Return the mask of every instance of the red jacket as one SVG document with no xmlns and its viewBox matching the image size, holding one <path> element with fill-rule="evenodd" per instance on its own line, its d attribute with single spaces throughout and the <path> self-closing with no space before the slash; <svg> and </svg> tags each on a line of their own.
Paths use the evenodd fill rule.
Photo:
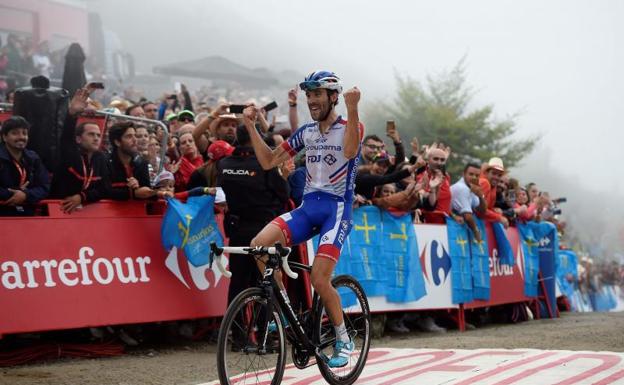
<svg viewBox="0 0 624 385">
<path fill-rule="evenodd" d="M 502 215 L 494 211 L 496 200 L 496 186 L 491 186 L 489 180 L 484 176 L 482 174 L 479 180 L 479 184 L 484 193 L 485 200 L 487 204 L 486 211 L 482 214 L 477 215 L 482 219 L 492 222 L 496 222 L 501 221 Z"/>
<path fill-rule="evenodd" d="M 194 170 L 201 166 L 204 162 L 202 157 L 198 155 L 194 158 L 190 159 L 186 156 L 182 157 L 181 163 L 179 168 L 175 175 L 175 191 L 184 191 Z"/>
</svg>

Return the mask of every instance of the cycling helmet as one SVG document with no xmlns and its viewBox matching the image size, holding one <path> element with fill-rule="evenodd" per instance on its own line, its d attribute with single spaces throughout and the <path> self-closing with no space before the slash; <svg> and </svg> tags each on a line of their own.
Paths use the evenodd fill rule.
<svg viewBox="0 0 624 385">
<path fill-rule="evenodd" d="M 302 83 L 298 84 L 303 91 L 318 89 L 320 88 L 325 89 L 337 91 L 338 93 L 342 93 L 342 86 L 339 78 L 335 73 L 328 71 L 315 71 L 307 76 Z"/>
</svg>

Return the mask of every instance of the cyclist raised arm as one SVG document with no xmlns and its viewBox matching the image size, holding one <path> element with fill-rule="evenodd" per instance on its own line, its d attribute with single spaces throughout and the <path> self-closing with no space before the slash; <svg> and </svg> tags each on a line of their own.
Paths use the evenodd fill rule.
<svg viewBox="0 0 624 385">
<path fill-rule="evenodd" d="M 351 89 L 347 90 L 344 94 L 345 103 L 347 108 L 347 124 L 344 141 L 344 154 L 347 159 L 352 159 L 358 154 L 362 138 L 361 126 L 359 121 L 358 106 L 360 95 L 360 91 L 356 86 Z"/>
<path fill-rule="evenodd" d="M 283 147 L 280 146 L 273 150 L 267 145 L 258 131 L 255 127 L 255 123 L 258 112 L 257 108 L 254 106 L 247 106 L 243 112 L 243 122 L 249 133 L 256 157 L 264 170 L 269 170 L 276 167 L 290 158 L 290 156 Z"/>
</svg>

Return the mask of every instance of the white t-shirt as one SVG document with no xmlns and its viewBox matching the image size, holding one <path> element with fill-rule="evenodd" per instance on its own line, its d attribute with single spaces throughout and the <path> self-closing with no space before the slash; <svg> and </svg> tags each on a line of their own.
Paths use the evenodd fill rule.
<svg viewBox="0 0 624 385">
<path fill-rule="evenodd" d="M 478 196 L 471 191 L 469 186 L 465 182 L 463 176 L 460 180 L 451 186 L 451 194 L 452 200 L 451 204 L 453 212 L 460 214 L 469 213 L 473 213 L 473 209 L 477 208 L 480 202 Z"/>
</svg>

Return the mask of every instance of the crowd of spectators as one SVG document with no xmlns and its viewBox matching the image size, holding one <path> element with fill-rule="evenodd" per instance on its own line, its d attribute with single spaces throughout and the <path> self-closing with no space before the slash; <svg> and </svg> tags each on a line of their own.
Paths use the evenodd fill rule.
<svg viewBox="0 0 624 385">
<path fill-rule="evenodd" d="M 62 78 L 63 65 L 63 59 L 61 51 L 52 52 L 47 41 L 36 43 L 30 37 L 13 34 L 8 34 L 5 42 L 0 41 L 0 94 L 4 95 L 8 102 L 12 102 L 12 90 L 19 86 L 25 85 L 31 76 L 42 75 L 48 78 L 58 79 Z"/>
<path fill-rule="evenodd" d="M 148 100 L 131 90 L 122 96 L 108 97 L 88 84 L 72 95 L 62 130 L 59 165 L 46 167 L 35 152 L 28 149 L 30 122 L 15 115 L 2 124 L 0 149 L 0 216 L 35 215 L 38 201 L 48 198 L 60 199 L 63 211 L 70 214 L 102 199 L 125 200 L 163 199 L 169 197 L 185 198 L 201 194 L 216 194 L 219 190 L 219 163 L 231 156 L 240 143 L 238 138 L 243 121 L 242 114 L 229 110 L 233 104 L 252 106 L 256 111 L 256 127 L 270 147 L 275 148 L 285 141 L 298 126 L 298 96 L 296 88 L 287 93 L 287 108 L 279 109 L 283 116 L 265 109 L 266 99 L 249 97 L 249 92 L 229 92 L 229 101 L 222 95 L 210 93 L 205 87 L 192 94 L 183 84 L 178 92 L 165 93 L 160 100 Z M 451 148 L 442 142 L 423 144 L 416 138 L 409 138 L 409 146 L 395 123 L 389 120 L 386 129 L 386 139 L 372 133 L 363 138 L 357 175 L 354 206 L 375 205 L 398 215 L 411 214 L 414 223 L 444 223 L 449 216 L 469 226 L 478 240 L 482 238 L 475 221 L 475 217 L 509 226 L 519 222 L 548 220 L 558 224 L 561 231 L 564 224 L 558 222 L 560 200 L 553 199 L 534 183 L 522 183 L 511 176 L 500 156 L 466 163 L 462 175 L 449 175 L 446 165 L 454 154 Z M 26 65 L 33 65 L 41 74 L 52 76 L 58 65 L 49 56 L 44 44 L 31 52 L 24 51 L 25 42 L 11 35 L 0 53 L 0 75 L 8 71 L 21 72 Z M 296 206 L 301 202 L 306 178 L 305 155 L 279 165 L 276 170 L 288 187 L 286 194 Z M 104 127 L 88 119 L 89 113 L 98 110 L 116 115 L 106 120 Z M 121 115 L 163 122 L 168 131 L 150 121 L 123 119 Z M 443 330 L 427 320 L 428 330 Z M 398 321 L 394 329 L 405 330 L 405 325 Z M 7 93 L 5 102 L 12 103 L 12 93 Z"/>
</svg>

